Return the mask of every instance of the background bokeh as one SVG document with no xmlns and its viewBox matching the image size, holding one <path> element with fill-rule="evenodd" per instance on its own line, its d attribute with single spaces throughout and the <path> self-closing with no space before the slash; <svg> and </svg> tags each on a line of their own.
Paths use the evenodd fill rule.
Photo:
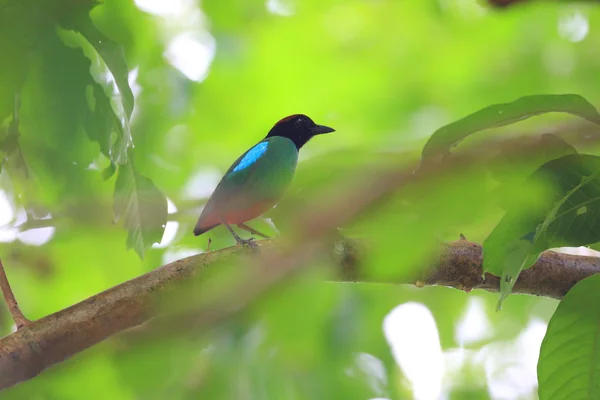
<svg viewBox="0 0 600 400">
<path fill-rule="evenodd" d="M 393 162 L 401 166 L 418 160 L 422 146 L 435 129 L 486 106 L 533 94 L 578 93 L 597 106 L 600 102 L 600 88 L 596 85 L 600 63 L 600 8 L 583 4 L 525 4 L 498 11 L 468 0 L 363 1 L 317 0 L 216 1 L 106 0 L 91 12 L 92 20 L 104 35 L 124 46 L 135 107 L 130 121 L 136 170 L 150 179 L 169 199 L 169 218 L 162 241 L 147 251 L 143 260 L 126 247 L 127 230 L 113 222 L 112 201 L 115 178 L 103 181 L 100 170 L 109 164 L 98 147 L 68 122 L 75 103 L 68 99 L 69 79 L 80 70 L 48 42 L 56 70 L 41 68 L 29 75 L 23 88 L 21 150 L 31 176 L 19 180 L 5 171 L 0 174 L 0 254 L 25 315 L 35 320 L 169 262 L 205 250 L 210 235 L 216 248 L 234 244 L 223 227 L 196 238 L 191 233 L 201 206 L 233 160 L 265 135 L 274 122 L 287 115 L 301 112 L 337 130 L 334 134 L 316 138 L 303 148 L 292 195 L 340 178 L 351 179 L 368 162 Z M 454 289 L 370 284 L 324 283 L 307 273 L 263 301 L 248 314 L 208 333 L 137 343 L 115 336 L 30 380 L 0 394 L 1 399 L 187 399 L 198 398 L 275 399 L 336 398 L 355 399 L 536 399 L 536 359 L 547 323 L 558 303 L 553 300 L 523 296 L 510 296 L 501 312 L 495 311 L 498 294 L 477 291 L 467 294 Z M 370 260 L 378 268 L 409 268 L 429 262 L 425 257 L 439 240 L 456 240 L 461 233 L 480 244 L 502 215 L 500 207 L 482 198 L 478 171 L 470 171 L 435 189 L 418 187 L 413 194 L 429 217 L 415 226 L 410 217 L 394 213 L 394 201 L 346 228 L 349 235 L 374 238 L 382 249 Z M 499 136 L 577 129 L 576 117 L 558 114 L 535 118 L 488 134 Z M 120 98 L 114 79 L 102 63 L 92 63 L 92 75 Z M 0 333 L 7 334 L 12 330 L 9 314 L 1 308 Z M 253 226 L 275 235 L 273 221 L 259 220 Z M 60 116 L 48 104 L 63 103 Z"/>
</svg>

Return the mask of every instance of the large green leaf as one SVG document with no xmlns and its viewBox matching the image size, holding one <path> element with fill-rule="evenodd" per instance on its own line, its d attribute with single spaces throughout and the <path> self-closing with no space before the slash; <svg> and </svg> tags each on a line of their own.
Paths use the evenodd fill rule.
<svg viewBox="0 0 600 400">
<path fill-rule="evenodd" d="M 125 57 L 124 48 L 119 44 L 109 39 L 98 30 L 87 14 L 85 18 L 78 19 L 76 26 L 83 36 L 91 43 L 101 56 L 114 77 L 116 84 L 120 91 L 124 110 L 128 118 L 131 117 L 134 106 L 134 97 L 128 82 L 128 74 L 129 72 Z"/>
<path fill-rule="evenodd" d="M 160 242 L 167 219 L 167 199 L 151 180 L 139 174 L 130 162 L 119 166 L 114 195 L 114 209 L 116 219 L 124 218 L 125 226 L 129 232 L 127 242 L 128 248 L 133 247 L 142 259 L 145 251 L 144 250 L 156 242 Z"/>
<path fill-rule="evenodd" d="M 423 162 L 430 162 L 449 153 L 450 149 L 472 134 L 485 129 L 504 126 L 538 115 L 551 112 L 563 112 L 575 115 L 600 125 L 600 116 L 595 107 L 581 96 L 573 94 L 566 94 L 562 95 L 536 95 L 523 97 L 512 102 L 488 106 L 470 115 L 441 128 L 434 132 L 425 145 L 422 152 Z"/>
<path fill-rule="evenodd" d="M 600 398 L 600 306 L 600 275 L 595 275 L 576 284 L 567 294 L 561 302 L 549 323 L 546 335 L 542 343 L 538 365 L 539 396 L 540 400 L 593 400 Z"/>
<path fill-rule="evenodd" d="M 501 285 L 502 299 L 509 294 L 521 270 L 532 265 L 543 250 L 553 247 L 586 245 L 600 241 L 600 157 L 595 156 L 574 154 L 565 156 L 548 162 L 538 169 L 525 183 L 526 187 L 542 183 L 545 187 L 530 204 L 514 204 L 484 242 L 484 270 L 502 276 Z"/>
<path fill-rule="evenodd" d="M 123 139 L 123 128 L 118 117 L 111 106 L 110 101 L 103 88 L 99 83 L 91 81 L 88 87 L 88 99 L 89 111 L 86 115 L 84 123 L 88 136 L 93 140 L 99 143 L 101 152 L 114 163 L 117 161 L 113 156 L 112 147 L 113 143 L 120 143 Z"/>
</svg>

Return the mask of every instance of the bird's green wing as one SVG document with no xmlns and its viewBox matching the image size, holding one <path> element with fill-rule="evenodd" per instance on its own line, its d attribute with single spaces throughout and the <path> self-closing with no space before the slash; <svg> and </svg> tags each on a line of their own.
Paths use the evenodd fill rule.
<svg viewBox="0 0 600 400">
<path fill-rule="evenodd" d="M 224 213 L 230 210 L 240 210 L 253 205 L 253 203 L 272 199 L 277 201 L 291 182 L 296 168 L 298 157 L 298 151 L 291 140 L 281 137 L 272 137 L 263 140 L 247 151 L 235 161 L 222 178 L 203 211 L 202 215 L 216 213 Z"/>
</svg>

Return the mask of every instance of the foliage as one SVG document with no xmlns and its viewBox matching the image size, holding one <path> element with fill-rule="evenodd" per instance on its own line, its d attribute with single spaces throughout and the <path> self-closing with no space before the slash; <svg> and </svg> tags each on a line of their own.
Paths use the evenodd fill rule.
<svg viewBox="0 0 600 400">
<path fill-rule="evenodd" d="M 600 384 L 598 380 L 600 369 L 597 341 L 600 334 L 598 322 L 600 318 L 597 310 L 593 305 L 598 303 L 600 276 L 593 276 L 578 283 L 567 295 L 558 307 L 550 323 L 540 351 L 540 361 L 538 367 L 538 371 L 540 382 L 540 399 L 594 398 L 600 395 Z"/>
<path fill-rule="evenodd" d="M 532 266 L 542 251 L 553 247 L 589 245 L 600 241 L 600 232 L 596 217 L 599 212 L 596 204 L 600 198 L 600 158 L 596 156 L 577 154 L 561 157 L 547 162 L 531 175 L 526 185 L 534 185 L 542 180 L 547 189 L 543 194 L 543 199 L 530 209 L 522 204 L 508 211 L 504 217 L 484 242 L 485 270 L 502 277 L 501 290 L 503 297 L 509 294 L 515 281 L 522 269 Z"/>
<path fill-rule="evenodd" d="M 44 316 L 174 259 L 206 250 L 209 236 L 215 248 L 234 244 L 226 229 L 218 228 L 198 238 L 191 233 L 200 209 L 223 171 L 280 117 L 302 111 L 337 132 L 311 141 L 302 151 L 298 173 L 287 198 L 268 214 L 284 235 L 295 229 L 286 222 L 308 195 L 344 183 L 350 185 L 381 167 L 407 170 L 421 159 L 421 168 L 437 170 L 436 179 L 413 182 L 339 230 L 345 235 L 366 239 L 370 246 L 367 270 L 375 276 L 410 274 L 436 256 L 439 240 L 456 240 L 460 233 L 484 245 L 485 270 L 502 276 L 503 312 L 494 312 L 498 296 L 490 293 L 464 293 L 451 288 L 413 288 L 324 282 L 317 264 L 240 317 L 201 337 L 191 332 L 151 343 L 116 337 L 4 393 L 3 398 L 75 399 L 85 398 L 374 398 L 431 398 L 437 389 L 452 398 L 504 398 L 496 391 L 510 356 L 525 358 L 524 352 L 496 350 L 522 339 L 534 323 L 550 321 L 538 364 L 540 399 L 594 399 L 599 365 L 594 345 L 599 319 L 591 306 L 597 302 L 597 277 L 580 282 L 560 303 L 547 299 L 508 295 L 521 270 L 530 267 L 543 249 L 598 244 L 598 135 L 600 92 L 596 86 L 599 37 L 586 31 L 600 19 L 600 9 L 595 5 L 534 4 L 499 12 L 468 2 L 436 1 L 404 2 L 318 1 L 208 2 L 96 1 L 37 1 L 0 0 L 0 53 L 7 62 L 0 63 L 0 254 L 25 314 L 33 318 Z M 534 396 L 534 378 L 521 393 L 511 377 L 512 396 Z M 251 223 L 259 231 L 278 233 L 265 218 Z M 477 329 L 463 321 L 474 312 L 481 321 Z M 0 322 L 4 334 L 11 330 L 6 312 Z M 350 201 L 327 191 L 331 202 Z M 453 357 L 457 347 L 466 355 L 458 363 Z M 427 308 L 403 307 L 419 301 Z"/>
<path fill-rule="evenodd" d="M 443 155 L 448 152 L 451 146 L 455 146 L 468 136 L 478 131 L 508 125 L 541 114 L 551 112 L 567 112 L 581 117 L 600 125 L 600 116 L 594 106 L 578 95 L 535 95 L 521 98 L 513 102 L 489 106 L 460 120 L 441 128 L 434 132 L 425 145 L 422 154 L 425 162 L 439 154 Z"/>
</svg>

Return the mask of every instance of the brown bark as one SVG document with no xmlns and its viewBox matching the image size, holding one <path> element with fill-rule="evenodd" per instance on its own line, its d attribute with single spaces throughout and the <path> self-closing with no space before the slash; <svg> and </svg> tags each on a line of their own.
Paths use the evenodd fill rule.
<svg viewBox="0 0 600 400">
<path fill-rule="evenodd" d="M 559 253 L 552 251 L 545 251 L 540 256 L 534 266 L 521 272 L 513 289 L 513 293 L 525 294 L 560 299 L 578 282 L 600 271 L 600 258 Z M 430 270 L 423 280 L 423 285 L 436 285 L 453 287 L 468 292 L 474 289 L 482 289 L 490 291 L 499 291 L 500 278 L 488 273 L 482 276 L 482 250 L 481 245 L 463 240 L 448 244 L 448 250 L 443 252 L 438 266 Z"/>
<path fill-rule="evenodd" d="M 0 340 L 0 389 L 6 388 L 35 376 L 45 369 L 115 334 L 140 324 L 155 315 L 154 302 L 162 293 L 180 287 L 193 276 L 213 264 L 234 257 L 245 249 L 238 247 L 232 247 L 208 253 L 204 253 L 171 263 L 87 299 L 70 307 L 31 323 Z M 482 251 L 480 245 L 463 239 L 444 246 L 437 261 L 418 278 L 388 279 L 389 283 L 412 283 L 418 286 L 433 285 L 449 286 L 468 291 L 473 289 L 498 290 L 499 278 L 488 274 L 482 279 Z M 600 258 L 568 255 L 548 251 L 543 253 L 535 265 L 521 274 L 515 287 L 515 292 L 560 299 L 577 282 L 600 271 Z M 371 280 L 361 268 L 364 249 L 354 241 L 340 240 L 335 243 L 333 253 L 338 269 L 340 281 L 362 282 Z M 263 287 L 258 287 L 239 297 L 239 301 L 224 308 L 222 302 L 208 302 L 202 310 L 205 317 L 197 319 L 193 325 L 198 329 L 208 329 L 217 321 L 226 318 L 243 309 L 263 289 L 285 274 L 285 267 L 276 277 L 269 277 Z M 261 247 L 271 247 L 273 241 L 260 241 Z M 270 270 L 280 271 L 275 264 Z"/>
</svg>

